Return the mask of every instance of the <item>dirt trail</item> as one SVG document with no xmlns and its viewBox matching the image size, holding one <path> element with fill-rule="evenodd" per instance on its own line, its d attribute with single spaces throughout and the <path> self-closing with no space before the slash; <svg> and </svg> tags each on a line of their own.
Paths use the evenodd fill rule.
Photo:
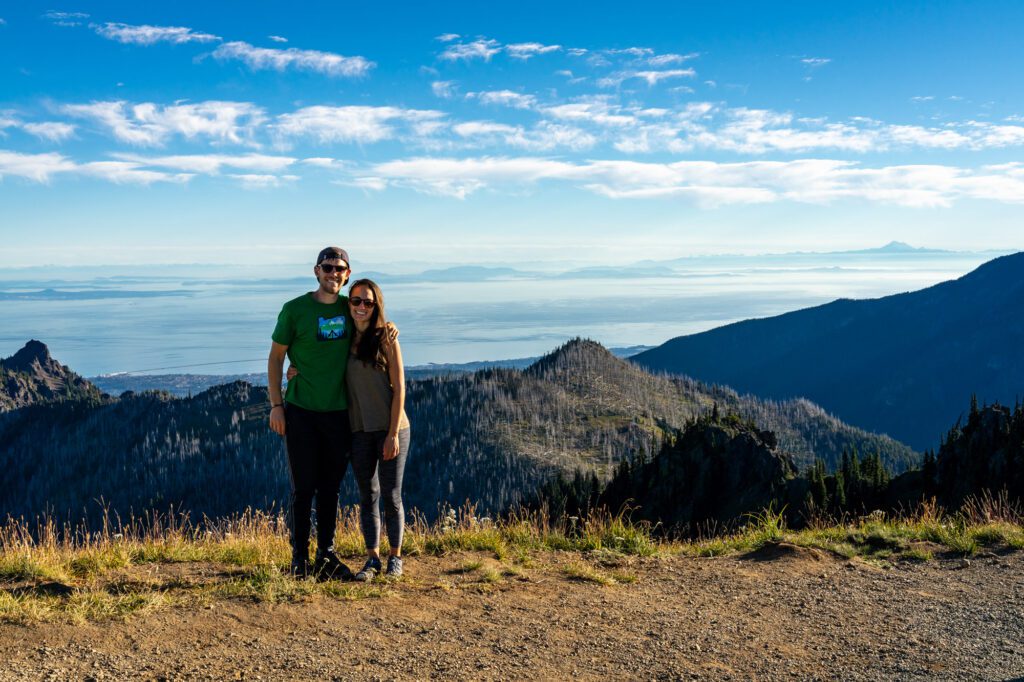
<svg viewBox="0 0 1024 682">
<path fill-rule="evenodd" d="M 101 624 L 0 625 L 0 679 L 261 679 L 265 680 L 516 679 L 911 679 L 1010 679 L 1024 675 L 1024 551 L 970 560 L 940 559 L 922 563 L 902 563 L 889 570 L 783 544 L 747 557 L 620 559 L 602 565 L 573 554 L 541 553 L 532 567 L 489 583 L 480 569 L 461 572 L 472 559 L 500 569 L 499 562 L 480 554 L 408 558 L 406 580 L 384 587 L 384 598 L 341 602 L 320 595 L 303 603 L 270 604 L 239 600 L 215 600 L 210 607 L 172 607 Z M 593 565 L 606 574 L 634 575 L 638 582 L 602 585 L 566 575 L 565 565 Z M 195 573 L 196 581 L 209 580 L 209 568 L 183 566 L 147 569 Z"/>
</svg>

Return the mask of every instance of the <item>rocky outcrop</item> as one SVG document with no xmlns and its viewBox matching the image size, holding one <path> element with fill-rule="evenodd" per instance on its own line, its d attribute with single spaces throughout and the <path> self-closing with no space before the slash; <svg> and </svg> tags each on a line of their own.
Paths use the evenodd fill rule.
<svg viewBox="0 0 1024 682">
<path fill-rule="evenodd" d="M 98 399 L 103 395 L 95 386 L 52 358 L 46 345 L 38 340 L 31 340 L 13 356 L 0 360 L 0 412 L 44 402 L 90 398 Z"/>
<path fill-rule="evenodd" d="M 628 503 L 635 508 L 634 517 L 661 523 L 676 533 L 693 534 L 706 529 L 719 529 L 741 518 L 743 514 L 760 511 L 773 503 L 784 504 L 790 495 L 790 482 L 795 479 L 796 471 L 790 458 L 779 450 L 773 433 L 759 430 L 752 424 L 731 415 L 723 419 L 711 417 L 699 420 L 684 431 L 674 443 L 669 444 L 650 462 L 622 468 L 603 493 L 602 502 L 614 510 Z"/>
</svg>

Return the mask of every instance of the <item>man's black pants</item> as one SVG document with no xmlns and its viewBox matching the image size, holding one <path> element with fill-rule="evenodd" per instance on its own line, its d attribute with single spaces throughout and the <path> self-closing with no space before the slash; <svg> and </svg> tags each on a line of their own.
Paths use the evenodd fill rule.
<svg viewBox="0 0 1024 682">
<path fill-rule="evenodd" d="M 311 411 L 292 404 L 286 404 L 286 439 L 291 487 L 290 503 L 288 519 L 294 560 L 307 560 L 309 555 L 308 545 L 311 527 L 311 515 L 314 497 L 316 501 L 317 535 L 318 553 L 333 549 L 340 484 L 347 468 L 351 449 L 351 432 L 347 410 L 324 412 Z"/>
</svg>

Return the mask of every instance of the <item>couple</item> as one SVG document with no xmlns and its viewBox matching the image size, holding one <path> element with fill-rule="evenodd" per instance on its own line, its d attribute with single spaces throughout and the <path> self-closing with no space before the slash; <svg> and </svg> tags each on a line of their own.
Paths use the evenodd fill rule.
<svg viewBox="0 0 1024 682">
<path fill-rule="evenodd" d="M 409 443 L 409 423 L 404 410 L 405 382 L 397 329 L 386 320 L 380 288 L 367 278 L 352 283 L 348 298 L 340 293 L 351 275 L 349 256 L 343 248 L 327 247 L 318 254 L 313 271 L 319 288 L 285 303 L 278 317 L 268 363 L 269 396 L 271 401 L 270 428 L 286 440 L 291 488 L 288 516 L 292 551 L 291 574 L 300 579 L 311 573 L 319 579 L 343 578 L 370 581 L 383 570 L 379 549 L 381 524 L 378 504 L 383 489 L 386 525 L 390 550 L 385 575 L 397 577 L 402 574 L 401 548 L 404 525 L 401 485 Z M 350 458 L 361 496 L 360 520 L 368 555 L 365 566 L 354 576 L 335 554 L 334 545 L 339 489 Z M 309 565 L 309 540 L 314 496 L 316 500 L 317 548 L 314 564 Z M 283 365 L 286 355 L 291 363 L 285 397 L 281 391 Z"/>
</svg>

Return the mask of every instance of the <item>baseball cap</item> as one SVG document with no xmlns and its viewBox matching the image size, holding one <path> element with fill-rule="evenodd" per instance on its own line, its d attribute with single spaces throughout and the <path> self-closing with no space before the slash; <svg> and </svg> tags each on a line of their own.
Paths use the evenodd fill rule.
<svg viewBox="0 0 1024 682">
<path fill-rule="evenodd" d="M 344 261 L 347 266 L 350 266 L 349 256 L 345 250 L 339 247 L 329 246 L 320 251 L 316 260 L 316 265 L 318 265 L 325 260 L 340 259 Z"/>
</svg>

